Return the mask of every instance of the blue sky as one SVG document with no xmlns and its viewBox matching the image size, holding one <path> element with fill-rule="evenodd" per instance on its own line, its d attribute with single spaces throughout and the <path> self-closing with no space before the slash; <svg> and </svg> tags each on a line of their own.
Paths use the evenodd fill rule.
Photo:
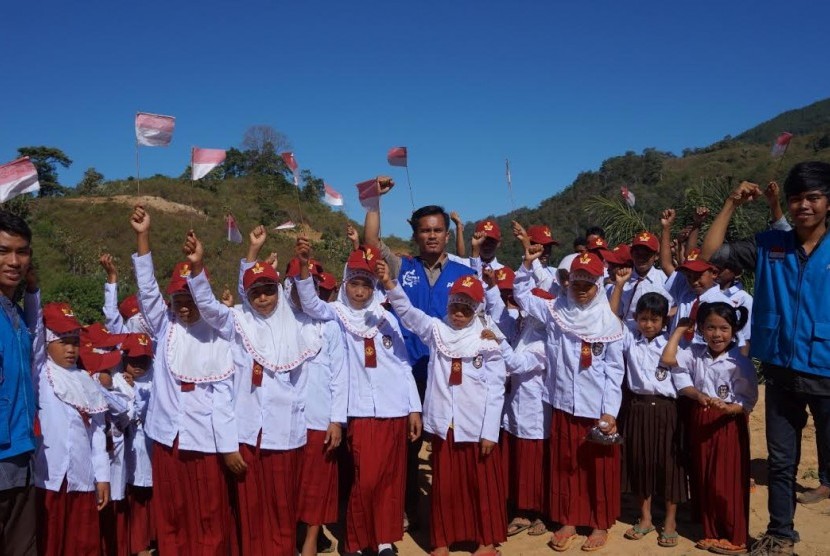
<svg viewBox="0 0 830 556">
<path fill-rule="evenodd" d="M 830 96 L 830 74 L 827 70 L 829 3 L 797 1 L 683 2 L 426 1 L 168 2 L 18 2 L 4 6 L 0 24 L 0 162 L 13 159 L 20 145 L 46 145 L 61 148 L 75 163 L 59 174 L 64 185 L 75 185 L 90 166 L 112 179 L 135 174 L 133 118 L 137 110 L 177 116 L 176 132 L 171 147 L 141 149 L 142 173 L 178 175 L 188 164 L 191 145 L 216 148 L 238 146 L 247 126 L 270 124 L 291 139 L 298 162 L 345 195 L 349 216 L 363 220 L 353 184 L 380 173 L 390 173 L 400 185 L 383 202 L 383 233 L 407 234 L 405 219 L 411 210 L 403 168 L 389 168 L 384 155 L 390 146 L 408 145 L 415 205 L 438 203 L 470 220 L 510 210 L 503 159 L 510 157 L 516 206 L 533 206 L 571 183 L 580 171 L 596 169 L 604 158 L 649 147 L 676 152 L 734 135 L 777 114 Z"/>
</svg>

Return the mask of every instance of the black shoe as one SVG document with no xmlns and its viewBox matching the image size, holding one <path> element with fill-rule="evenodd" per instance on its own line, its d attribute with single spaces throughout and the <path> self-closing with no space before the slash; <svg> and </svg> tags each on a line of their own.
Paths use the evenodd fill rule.
<svg viewBox="0 0 830 556">
<path fill-rule="evenodd" d="M 378 556 L 395 556 L 395 551 L 391 548 L 387 548 L 378 552 Z"/>
</svg>

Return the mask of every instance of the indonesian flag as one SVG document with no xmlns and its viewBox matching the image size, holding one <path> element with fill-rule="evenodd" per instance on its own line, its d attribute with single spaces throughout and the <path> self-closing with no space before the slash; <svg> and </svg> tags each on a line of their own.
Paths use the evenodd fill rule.
<svg viewBox="0 0 830 556">
<path fill-rule="evenodd" d="M 192 180 L 195 181 L 200 179 L 209 173 L 213 169 L 224 162 L 226 155 L 226 151 L 222 149 L 204 149 L 193 146 L 191 158 Z"/>
<path fill-rule="evenodd" d="M 368 211 L 375 211 L 379 210 L 379 184 L 377 178 L 373 178 L 373 179 L 356 184 L 361 205 Z"/>
<path fill-rule="evenodd" d="M 324 183 L 324 202 L 332 206 L 343 206 L 344 202 L 342 195 L 328 185 Z"/>
<path fill-rule="evenodd" d="M 175 125 L 175 117 L 145 113 L 140 112 L 136 114 L 135 125 L 136 138 L 139 145 L 150 146 L 161 146 L 165 147 L 169 145 L 171 141 Z"/>
<path fill-rule="evenodd" d="M 293 223 L 294 222 L 289 220 L 279 225 L 274 228 L 276 230 L 286 230 L 293 229 L 297 226 Z"/>
<path fill-rule="evenodd" d="M 778 137 L 773 145 L 771 153 L 773 157 L 781 157 L 784 155 L 793 136 L 793 134 L 788 132 L 782 132 Z"/>
<path fill-rule="evenodd" d="M 23 157 L 0 166 L 0 203 L 5 202 L 21 194 L 38 192 L 40 188 L 36 167 L 30 162 L 29 157 Z"/>
<path fill-rule="evenodd" d="M 226 221 L 227 241 L 234 243 L 241 244 L 243 240 L 242 235 L 238 227 L 234 218 L 231 214 L 228 214 L 225 219 Z"/>
<path fill-rule="evenodd" d="M 621 186 L 620 191 L 623 198 L 630 208 L 634 208 L 636 200 L 634 193 L 627 188 L 627 186 Z"/>
<path fill-rule="evenodd" d="M 295 186 L 299 187 L 299 172 L 298 174 L 299 167 L 294 155 L 292 152 L 286 152 L 281 154 L 281 157 L 285 163 L 292 172 Z"/>
<path fill-rule="evenodd" d="M 403 147 L 393 147 L 388 151 L 387 156 L 388 163 L 392 166 L 407 167 L 407 148 L 402 146 Z"/>
</svg>

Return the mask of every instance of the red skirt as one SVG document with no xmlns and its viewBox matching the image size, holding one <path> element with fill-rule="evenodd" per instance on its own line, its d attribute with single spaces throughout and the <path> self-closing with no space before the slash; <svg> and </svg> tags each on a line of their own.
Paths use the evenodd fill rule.
<svg viewBox="0 0 830 556">
<path fill-rule="evenodd" d="M 594 419 L 577 417 L 558 409 L 554 409 L 551 425 L 550 448 L 550 488 L 549 513 L 551 520 L 563 525 L 588 526 L 598 529 L 609 529 L 615 522 L 620 513 L 621 500 L 620 485 L 620 450 L 618 445 L 608 446 L 584 440 L 595 423 Z"/>
<path fill-rule="evenodd" d="M 130 554 L 136 554 L 142 551 L 148 550 L 155 537 L 155 528 L 152 517 L 151 506 L 153 491 L 151 487 L 142 487 L 127 485 L 126 498 L 128 505 L 128 518 L 129 550 Z"/>
<path fill-rule="evenodd" d="M 536 440 L 524 439 L 505 432 L 506 437 L 508 469 L 506 482 L 508 497 L 519 510 L 542 512 L 546 509 L 545 501 L 548 489 L 547 478 L 549 474 L 548 467 L 548 441 L 542 439 Z"/>
<path fill-rule="evenodd" d="M 348 423 L 347 439 L 353 462 L 354 476 L 347 507 L 346 520 L 346 548 L 349 553 L 369 548 L 375 548 L 382 543 L 394 543 L 403 538 L 403 525 L 408 418 L 402 417 L 385 419 L 373 418 L 353 418 Z"/>
<path fill-rule="evenodd" d="M 235 478 L 239 508 L 240 542 L 241 555 L 256 555 L 293 556 L 296 552 L 297 494 L 298 484 L 296 480 L 299 470 L 303 449 L 283 450 L 276 451 L 259 449 L 246 444 L 240 444 L 240 452 L 247 466 L 245 474 Z"/>
<path fill-rule="evenodd" d="M 697 488 L 695 492 L 701 515 L 704 538 L 725 539 L 736 545 L 746 545 L 748 536 L 749 492 L 750 479 L 749 468 L 749 443 L 748 422 L 746 414 L 728 415 L 717 409 L 695 406 L 691 412 L 690 437 L 692 456 L 692 470 Z"/>
<path fill-rule="evenodd" d="M 157 529 L 158 550 L 160 554 L 186 554 L 196 556 L 226 555 L 231 551 L 233 540 L 233 528 L 228 495 L 228 486 L 219 454 L 179 450 L 177 439 L 172 448 L 156 442 L 152 452 L 153 483 L 152 510 Z"/>
<path fill-rule="evenodd" d="M 124 500 L 118 500 L 109 502 L 98 514 L 102 543 L 102 553 L 108 556 L 130 556 L 128 533 L 128 503 Z"/>
<path fill-rule="evenodd" d="M 300 486 L 298 504 L 298 521 L 311 525 L 319 525 L 337 522 L 338 516 L 338 449 L 328 452 L 325 443 L 326 431 L 307 429 L 307 443 L 304 449 L 300 473 Z"/>
<path fill-rule="evenodd" d="M 71 554 L 75 556 L 100 556 L 102 547 L 97 506 L 97 496 L 95 492 L 67 492 L 67 483 L 65 478 L 59 492 L 38 488 L 36 492 L 38 519 L 38 532 L 37 536 L 38 554 L 42 556 L 61 556 Z"/>
<path fill-rule="evenodd" d="M 502 458 L 498 444 L 488 456 L 482 456 L 480 442 L 454 442 L 453 429 L 449 429 L 445 440 L 437 436 L 432 436 L 432 468 L 433 474 L 431 504 L 431 542 L 434 547 L 444 547 L 460 541 L 474 541 L 482 545 L 498 544 L 506 540 L 507 519 L 506 510 L 506 492 L 502 467 Z"/>
</svg>

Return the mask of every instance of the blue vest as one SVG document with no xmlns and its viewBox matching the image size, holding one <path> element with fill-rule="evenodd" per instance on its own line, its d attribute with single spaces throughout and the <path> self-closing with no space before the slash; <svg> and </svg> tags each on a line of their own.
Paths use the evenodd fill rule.
<svg viewBox="0 0 830 556">
<path fill-rule="evenodd" d="M 32 375 L 32 340 L 23 318 L 23 314 L 19 307 L 14 307 L 19 316 L 18 330 L 14 328 L 2 309 L 0 309 L 0 461 L 35 449 L 34 422 L 36 408 Z"/>
<path fill-rule="evenodd" d="M 762 361 L 809 374 L 830 377 L 830 238 L 825 238 L 811 254 L 803 268 L 799 266 L 797 250 L 798 245 L 794 231 L 771 230 L 756 235 L 757 255 L 752 327 L 751 355 Z"/>
<path fill-rule="evenodd" d="M 398 281 L 409 299 L 413 306 L 423 311 L 430 316 L 444 319 L 446 315 L 449 290 L 456 279 L 462 276 L 474 274 L 472 269 L 462 264 L 451 261 L 447 261 L 434 285 L 430 286 L 423 264 L 418 258 L 410 257 L 402 257 Z M 417 380 L 426 380 L 429 355 L 429 349 L 417 336 L 409 331 L 401 323 L 401 329 L 414 375 Z"/>
</svg>

